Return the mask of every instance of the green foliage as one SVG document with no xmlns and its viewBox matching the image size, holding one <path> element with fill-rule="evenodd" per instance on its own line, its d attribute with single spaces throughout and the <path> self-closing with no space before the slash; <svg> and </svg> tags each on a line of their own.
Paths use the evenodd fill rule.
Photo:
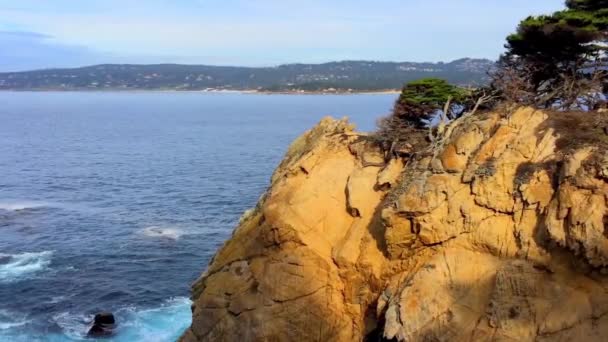
<svg viewBox="0 0 608 342">
<path fill-rule="evenodd" d="M 556 103 L 571 105 L 579 98 L 595 91 L 598 75 L 605 58 L 603 53 L 606 49 L 605 44 L 608 40 L 608 0 L 568 0 L 566 3 L 567 9 L 549 15 L 531 16 L 521 21 L 515 33 L 507 36 L 507 53 L 501 57 L 494 83 L 502 86 L 502 90 L 508 88 L 517 90 L 515 100 L 520 101 L 524 98 L 542 100 L 545 106 L 550 106 Z"/>
<path fill-rule="evenodd" d="M 571 62 L 585 54 L 591 54 L 597 51 L 598 47 L 588 44 L 601 39 L 608 24 L 608 16 L 600 16 L 596 13 L 576 10 L 564 10 L 549 16 L 528 17 L 520 23 L 516 33 L 507 37 L 507 48 L 509 53 L 523 58 L 541 60 L 547 62 L 553 61 L 560 62 Z"/>
<path fill-rule="evenodd" d="M 445 80 L 436 78 L 425 78 L 405 84 L 400 95 L 395 104 L 392 114 L 379 120 L 377 130 L 373 136 L 386 150 L 394 154 L 407 154 L 412 152 L 412 147 L 421 150 L 432 142 L 432 136 L 438 132 L 443 132 L 444 125 L 430 125 L 436 115 L 442 114 L 442 121 L 447 118 L 448 121 L 466 113 L 473 113 L 479 109 L 485 110 L 494 106 L 494 91 L 487 87 L 472 89 L 463 88 L 451 84 Z"/>
<path fill-rule="evenodd" d="M 449 84 L 446 80 L 434 78 L 427 78 L 408 83 L 404 86 L 400 95 L 395 105 L 393 116 L 403 121 L 416 128 L 423 128 L 435 113 L 443 109 L 448 100 L 454 105 L 465 102 L 470 94 L 469 90 Z"/>
<path fill-rule="evenodd" d="M 566 0 L 566 6 L 570 9 L 580 10 L 587 11 L 594 11 L 603 9 L 608 8 L 608 0 Z"/>
<path fill-rule="evenodd" d="M 403 88 L 400 96 L 399 101 L 415 105 L 437 107 L 442 106 L 450 98 L 455 101 L 459 101 L 466 97 L 467 93 L 464 89 L 449 84 L 446 80 L 434 78 L 427 78 L 407 83 Z"/>
</svg>

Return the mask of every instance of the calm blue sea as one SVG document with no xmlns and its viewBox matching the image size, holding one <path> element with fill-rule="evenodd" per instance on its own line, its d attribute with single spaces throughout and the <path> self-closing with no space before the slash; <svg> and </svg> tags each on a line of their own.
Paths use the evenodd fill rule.
<svg viewBox="0 0 608 342">
<path fill-rule="evenodd" d="M 214 252 L 230 234 L 242 212 L 253 206 L 268 184 L 269 177 L 291 141 L 325 115 L 348 116 L 363 130 L 372 130 L 377 118 L 387 113 L 395 99 L 394 95 L 299 96 L 277 95 L 177 93 L 102 93 L 0 92 L 0 341 L 75 341 L 84 339 L 93 314 L 102 310 L 114 311 L 119 322 L 115 341 L 174 341 L 190 323 L 189 286 L 204 269 Z"/>
</svg>

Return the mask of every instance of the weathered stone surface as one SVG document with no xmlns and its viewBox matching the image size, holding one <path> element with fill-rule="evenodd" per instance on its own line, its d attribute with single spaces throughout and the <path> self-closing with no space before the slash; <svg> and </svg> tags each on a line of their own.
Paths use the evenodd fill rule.
<svg viewBox="0 0 608 342">
<path fill-rule="evenodd" d="M 319 125 L 292 144 L 284 160 L 273 175 L 271 188 L 263 197 L 257 207 L 242 219 L 233 236 L 218 253 L 207 271 L 193 287 L 193 324 L 182 337 L 182 341 L 327 340 L 349 341 L 362 339 L 366 330 L 365 310 L 380 289 L 370 289 L 369 285 L 379 276 L 385 259 L 375 236 L 374 223 L 380 224 L 375 212 L 383 196 L 383 192 L 374 190 L 381 167 L 363 167 L 359 157 L 347 148 L 358 139 L 346 122 L 324 119 Z"/>
<path fill-rule="evenodd" d="M 380 188 L 388 186 L 389 187 L 393 187 L 397 185 L 399 181 L 404 168 L 404 163 L 402 159 L 391 159 L 382 170 L 378 175 L 377 180 L 376 187 Z"/>
<path fill-rule="evenodd" d="M 368 167 L 353 171 L 348 178 L 346 188 L 347 206 L 352 216 L 357 217 L 368 217 L 372 215 L 380 197 L 375 193 L 368 190 L 373 188 L 377 181 L 379 169 L 376 167 Z"/>
<path fill-rule="evenodd" d="M 381 150 L 365 136 L 353 132 L 348 122 L 326 119 L 294 142 L 272 177 L 271 186 L 255 208 L 242 217 L 231 239 L 224 244 L 205 273 L 193 286 L 193 323 L 181 339 L 187 341 L 357 341 L 373 335 L 405 341 L 603 341 L 608 335 L 608 154 L 601 144 L 588 139 L 587 144 L 561 151 L 558 142 L 564 128 L 552 125 L 552 115 L 524 107 L 508 116 L 492 113 L 467 118 L 454 124 L 451 136 L 436 152 L 409 160 L 393 159 L 385 163 Z"/>
<path fill-rule="evenodd" d="M 417 239 L 417 235 L 409 219 L 397 216 L 396 212 L 392 208 L 388 208 L 382 211 L 382 217 L 385 230 L 385 238 L 387 251 L 390 257 L 394 259 L 405 258 L 410 252 L 410 248 Z"/>
</svg>

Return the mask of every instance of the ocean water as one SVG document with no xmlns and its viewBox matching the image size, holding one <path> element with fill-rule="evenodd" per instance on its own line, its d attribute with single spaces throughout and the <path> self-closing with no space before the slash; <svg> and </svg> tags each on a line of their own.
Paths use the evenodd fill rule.
<svg viewBox="0 0 608 342">
<path fill-rule="evenodd" d="M 372 129 L 377 118 L 390 111 L 395 95 L 300 96 L 278 95 L 175 93 L 56 93 L 0 92 L 0 341 L 83 341 L 93 315 L 101 310 L 115 312 L 118 325 L 116 335 L 109 341 L 174 341 L 190 323 L 189 286 L 202 272 L 216 249 L 228 238 L 243 211 L 253 206 L 268 184 L 269 177 L 291 141 L 325 115 L 348 116 L 363 130 Z"/>
</svg>

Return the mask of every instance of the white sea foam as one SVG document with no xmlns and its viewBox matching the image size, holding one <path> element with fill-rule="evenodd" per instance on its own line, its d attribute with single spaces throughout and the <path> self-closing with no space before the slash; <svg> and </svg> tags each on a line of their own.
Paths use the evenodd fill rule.
<svg viewBox="0 0 608 342">
<path fill-rule="evenodd" d="M 63 331 L 63 335 L 49 336 L 55 341 L 64 341 L 85 340 L 91 320 L 95 317 L 91 315 L 73 314 L 69 312 L 64 312 L 58 314 L 53 317 L 53 321 L 59 325 Z"/>
<path fill-rule="evenodd" d="M 125 315 L 127 319 L 117 337 L 116 341 L 147 341 L 151 342 L 176 341 L 179 337 L 191 323 L 191 302 L 188 298 L 182 297 L 177 297 L 170 300 L 158 307 L 144 310 L 130 309 L 126 309 Z M 118 312 L 119 318 L 123 313 Z"/>
<path fill-rule="evenodd" d="M 28 336 L 22 332 L 28 328 L 24 326 L 32 322 L 26 315 L 21 313 L 0 309 L 0 341 L 23 342 L 38 341 L 41 339 L 32 339 Z"/>
<path fill-rule="evenodd" d="M 153 238 L 167 239 L 174 240 L 178 240 L 182 236 L 188 234 L 184 230 L 172 227 L 152 226 L 143 229 L 138 232 L 146 237 Z"/>
<path fill-rule="evenodd" d="M 6 202 L 0 202 L 0 210 L 9 211 L 20 211 L 25 210 L 46 207 L 50 204 L 46 202 L 32 201 L 8 201 Z"/>
<path fill-rule="evenodd" d="M 25 316 L 6 311 L 7 310 L 0 310 L 0 331 L 22 326 L 30 322 Z"/>
<path fill-rule="evenodd" d="M 116 334 L 107 341 L 119 342 L 142 341 L 153 342 L 176 341 L 191 323 L 191 312 L 190 308 L 191 302 L 187 297 L 177 297 L 169 300 L 157 307 L 146 309 L 141 309 L 130 307 L 119 309 L 114 312 L 117 322 Z M 64 335 L 46 337 L 54 341 L 63 341 L 86 340 L 86 333 L 94 316 L 83 315 L 66 312 L 54 316 L 54 320 L 62 329 Z"/>
<path fill-rule="evenodd" d="M 30 322 L 26 320 L 23 321 L 11 322 L 0 322 L 0 330 L 6 330 L 17 327 L 22 326 Z"/>
<path fill-rule="evenodd" d="M 23 279 L 48 268 L 51 262 L 52 255 L 52 251 L 45 251 L 36 253 L 8 254 L 0 253 L 0 282 L 11 282 Z"/>
</svg>

